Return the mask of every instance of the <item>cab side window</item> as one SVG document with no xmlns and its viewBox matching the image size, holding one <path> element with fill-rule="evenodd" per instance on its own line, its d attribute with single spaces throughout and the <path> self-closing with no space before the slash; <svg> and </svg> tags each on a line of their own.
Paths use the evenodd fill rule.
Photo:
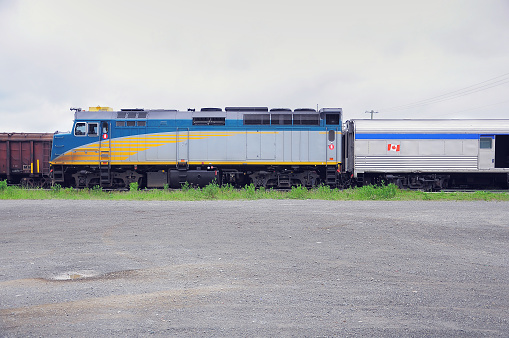
<svg viewBox="0 0 509 338">
<path fill-rule="evenodd" d="M 327 114 L 326 117 L 326 125 L 339 125 L 340 121 L 340 114 Z"/>
<path fill-rule="evenodd" d="M 77 136 L 82 136 L 86 135 L 86 131 L 87 131 L 86 127 L 86 123 L 82 122 L 78 122 L 80 123 L 76 123 L 74 133 Z"/>
<path fill-rule="evenodd" d="M 96 123 L 89 123 L 88 126 L 88 136 L 97 136 L 98 134 L 98 124 Z"/>
</svg>

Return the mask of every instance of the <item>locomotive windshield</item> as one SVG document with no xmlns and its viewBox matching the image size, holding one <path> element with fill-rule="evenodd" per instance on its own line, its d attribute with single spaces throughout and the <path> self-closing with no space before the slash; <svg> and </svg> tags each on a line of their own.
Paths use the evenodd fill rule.
<svg viewBox="0 0 509 338">
<path fill-rule="evenodd" d="M 78 122 L 80 123 L 76 123 L 75 130 L 75 135 L 77 136 L 86 135 L 86 123 L 82 122 Z"/>
</svg>

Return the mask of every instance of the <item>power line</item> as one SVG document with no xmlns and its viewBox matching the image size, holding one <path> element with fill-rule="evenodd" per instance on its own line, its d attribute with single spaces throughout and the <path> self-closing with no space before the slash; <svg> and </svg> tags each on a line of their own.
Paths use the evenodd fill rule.
<svg viewBox="0 0 509 338">
<path fill-rule="evenodd" d="M 509 102 L 509 100 L 506 100 L 501 102 L 485 105 L 476 107 L 462 110 L 458 111 L 451 112 L 451 114 L 453 114 L 468 111 L 476 110 L 491 106 L 499 105 L 505 103 Z"/>
<path fill-rule="evenodd" d="M 491 79 L 483 81 L 479 83 L 469 86 L 450 92 L 426 99 L 420 100 L 415 102 L 397 106 L 389 107 L 385 109 L 379 109 L 386 111 L 395 111 L 402 110 L 419 107 L 457 98 L 463 96 L 486 90 L 494 87 L 509 83 L 509 72 Z"/>
<path fill-rule="evenodd" d="M 394 108 L 389 110 L 391 111 L 395 111 L 418 107 L 428 105 L 445 101 L 457 98 L 463 96 L 464 96 L 495 87 L 506 83 L 509 83 L 509 79 L 506 80 L 498 84 L 488 85 L 480 87 L 463 92 L 453 95 L 448 96 L 440 99 L 426 100 L 426 102 L 419 103 L 409 104 L 403 106 L 399 106 L 399 108 Z"/>
</svg>

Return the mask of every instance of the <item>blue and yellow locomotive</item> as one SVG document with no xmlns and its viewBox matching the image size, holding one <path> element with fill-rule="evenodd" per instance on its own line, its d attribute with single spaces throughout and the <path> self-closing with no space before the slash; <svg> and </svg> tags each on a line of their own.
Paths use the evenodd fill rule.
<svg viewBox="0 0 509 338">
<path fill-rule="evenodd" d="M 335 187 L 338 183 L 342 156 L 342 108 L 300 109 L 249 107 L 204 108 L 198 111 L 127 109 L 117 111 L 104 107 L 93 107 L 86 111 L 76 107 L 72 133 L 54 135 L 51 159 L 54 183 L 80 188 L 97 186 L 116 188 L 128 187 L 131 182 L 138 182 L 141 187 L 155 188 L 167 185 L 173 188 L 180 188 L 185 182 L 197 186 L 203 186 L 215 181 L 219 184 L 241 186 L 253 183 L 256 187 L 277 188 L 287 188 L 299 185 L 310 187 L 327 184 Z"/>
</svg>

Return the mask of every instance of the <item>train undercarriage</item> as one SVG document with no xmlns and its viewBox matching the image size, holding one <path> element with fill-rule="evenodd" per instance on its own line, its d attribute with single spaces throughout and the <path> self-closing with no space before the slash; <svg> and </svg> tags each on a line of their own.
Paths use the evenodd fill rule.
<svg viewBox="0 0 509 338">
<path fill-rule="evenodd" d="M 438 191 L 446 189 L 509 189 L 509 173 L 390 173 L 363 173 L 354 178 L 350 173 L 340 173 L 337 166 L 233 166 L 229 167 L 199 166 L 190 167 L 146 166 L 113 166 L 106 170 L 99 166 L 54 166 L 53 171 L 53 182 L 65 186 L 77 188 L 92 188 L 96 186 L 112 189 L 128 189 L 131 183 L 137 183 L 140 188 L 167 188 L 178 189 L 187 184 L 194 187 L 203 187 L 214 182 L 220 185 L 229 185 L 239 188 L 252 184 L 257 188 L 276 189 L 288 189 L 299 186 L 313 188 L 322 185 L 343 189 L 357 186 L 394 184 L 401 189 L 429 191 Z M 29 183 L 24 184 L 29 187 Z"/>
<path fill-rule="evenodd" d="M 167 187 L 177 189 L 186 183 L 195 187 L 203 187 L 214 182 L 220 185 L 229 185 L 239 188 L 251 184 L 258 188 L 290 189 L 291 187 L 302 186 L 308 188 L 316 187 L 322 184 L 327 184 L 334 188 L 341 181 L 337 166 L 323 166 L 319 167 L 297 166 L 234 166 L 230 167 L 198 166 L 191 167 L 145 166 L 113 166 L 106 168 L 99 166 L 53 166 L 53 182 L 65 186 L 77 188 L 90 188 L 97 186 L 114 189 L 128 189 L 131 183 L 138 183 L 139 188 L 160 188 Z"/>
<path fill-rule="evenodd" d="M 355 181 L 355 186 L 394 184 L 401 189 L 419 190 L 431 192 L 446 189 L 505 189 L 509 189 L 509 173 L 432 173 L 428 174 L 420 173 L 387 174 L 371 173 L 359 174 Z"/>
</svg>

